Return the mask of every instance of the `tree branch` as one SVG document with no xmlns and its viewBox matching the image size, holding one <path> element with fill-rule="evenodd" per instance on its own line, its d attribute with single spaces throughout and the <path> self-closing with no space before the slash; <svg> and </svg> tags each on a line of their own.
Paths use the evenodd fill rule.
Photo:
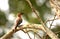
<svg viewBox="0 0 60 39">
<path fill-rule="evenodd" d="M 32 29 L 43 30 L 45 33 L 47 31 L 48 35 L 51 34 L 52 38 L 53 39 L 54 39 L 55 35 L 54 37 L 54 34 L 52 34 L 51 33 L 50 30 L 49 30 L 46 28 L 48 30 L 45 30 L 43 26 L 39 24 L 26 24 L 20 27 L 17 27 L 17 30 L 16 28 L 14 32 L 14 29 L 12 29 L 5 34 L 5 35 L 0 38 L 3 39 L 8 39 L 10 37 L 16 32 L 20 30 L 26 29 L 29 28 L 27 29 Z M 56 37 L 55 39 L 57 39 Z M 28 27 L 28 25 L 29 25 L 29 26 Z"/>
<path fill-rule="evenodd" d="M 1 37 L 1 39 L 7 39 L 11 37 L 16 32 L 20 30 L 27 29 L 27 28 L 30 28 L 30 29 L 38 29 L 41 30 L 41 28 L 40 27 L 37 27 L 37 25 L 36 25 L 35 24 L 33 25 L 33 24 L 27 24 L 27 25 L 24 25 L 20 27 L 17 27 L 17 29 L 14 30 L 14 29 L 12 29 L 6 33 L 4 36 Z M 35 26 L 35 27 L 32 27 L 32 26 Z M 26 26 L 24 27 L 24 26 Z M 29 26 L 28 25 L 29 25 Z M 40 26 L 41 26 L 41 25 Z"/>
<path fill-rule="evenodd" d="M 31 0 L 26 0 L 30 6 L 32 10 L 36 15 L 38 19 L 42 25 L 36 24 L 30 24 L 24 25 L 20 27 L 16 27 L 18 28 L 14 30 L 15 29 L 12 29 L 3 36 L 2 35 L 1 39 L 8 39 L 10 37 L 16 32 L 20 30 L 27 29 L 27 28 L 32 29 L 36 29 L 43 30 L 46 34 L 47 32 L 47 35 L 53 39 L 60 39 L 57 37 L 58 36 L 54 34 L 50 29 L 46 27 L 41 18 L 37 13 L 39 12 L 32 6 L 32 5 L 30 1 Z M 28 27 L 28 25 L 29 25 L 29 26 Z"/>
<path fill-rule="evenodd" d="M 39 21 L 42 25 L 45 30 L 46 33 L 53 39 L 60 39 L 56 36 L 57 35 L 53 33 L 50 29 L 46 27 L 41 18 L 42 17 L 39 17 L 38 13 L 37 15 L 38 11 L 32 6 L 32 2 L 31 4 L 30 0 L 26 0 L 30 6 L 32 10 L 36 15 Z M 49 31 L 49 32 L 48 33 L 48 31 Z"/>
</svg>

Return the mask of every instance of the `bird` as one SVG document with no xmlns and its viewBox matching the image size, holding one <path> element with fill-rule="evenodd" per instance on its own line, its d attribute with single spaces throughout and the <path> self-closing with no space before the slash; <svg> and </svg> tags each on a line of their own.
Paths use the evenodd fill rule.
<svg viewBox="0 0 60 39">
<path fill-rule="evenodd" d="M 20 17 L 24 14 L 22 13 L 18 13 L 15 21 L 15 30 L 22 22 L 22 17 Z"/>
</svg>

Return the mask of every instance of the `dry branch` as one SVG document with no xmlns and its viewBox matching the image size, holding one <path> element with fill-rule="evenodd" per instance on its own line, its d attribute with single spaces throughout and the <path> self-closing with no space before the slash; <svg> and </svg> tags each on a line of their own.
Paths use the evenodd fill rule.
<svg viewBox="0 0 60 39">
<path fill-rule="evenodd" d="M 40 23 L 42 24 L 45 31 L 49 36 L 50 37 L 53 39 L 60 39 L 56 36 L 57 35 L 53 33 L 50 29 L 46 27 L 41 18 L 37 13 L 39 12 L 35 9 L 30 1 L 31 0 L 26 0 L 30 6 L 32 10 L 36 15 Z"/>
<path fill-rule="evenodd" d="M 30 29 L 40 29 L 41 30 L 41 28 L 40 27 L 37 27 L 38 25 L 36 25 L 34 24 L 34 25 L 32 24 L 23 25 L 22 27 L 17 27 L 17 29 L 14 30 L 14 29 L 12 29 L 6 33 L 4 36 L 1 37 L 1 39 L 7 39 L 10 38 L 16 32 L 20 30 L 27 29 L 27 28 L 30 28 Z M 35 26 L 35 27 L 32 27 L 32 26 Z M 28 26 L 28 25 L 30 25 Z M 40 25 L 40 26 L 42 26 Z M 24 26 L 26 26 L 24 27 Z"/>
<path fill-rule="evenodd" d="M 16 32 L 20 30 L 27 29 L 28 28 L 32 29 L 36 29 L 43 30 L 46 34 L 47 32 L 47 35 L 53 39 L 59 39 L 56 34 L 53 33 L 50 29 L 46 27 L 41 18 L 42 17 L 39 17 L 38 13 L 37 15 L 38 12 L 32 5 L 30 1 L 31 0 L 26 0 L 30 6 L 32 10 L 36 15 L 38 19 L 42 25 L 36 24 L 30 24 L 24 25 L 21 27 L 17 27 L 17 29 L 13 30 L 15 29 L 12 29 L 3 36 L 2 35 L 1 39 L 8 39 L 10 37 Z M 29 26 L 28 27 L 28 25 L 29 25 Z"/>
<path fill-rule="evenodd" d="M 23 27 L 17 27 L 17 28 L 14 33 L 14 29 L 12 29 L 5 34 L 5 35 L 0 38 L 3 39 L 8 39 L 10 37 L 16 32 L 20 30 L 27 29 L 27 28 L 34 29 L 43 30 L 45 33 L 47 30 L 47 34 L 50 34 L 51 34 L 51 36 L 52 36 L 52 39 L 59 39 L 57 38 L 53 38 L 55 37 L 54 34 L 52 34 L 51 33 L 50 31 L 50 29 L 49 31 L 47 27 L 45 31 L 44 27 L 42 25 L 36 24 L 27 24 L 25 25 L 21 26 Z M 28 27 L 28 25 L 29 25 L 29 26 Z"/>
</svg>

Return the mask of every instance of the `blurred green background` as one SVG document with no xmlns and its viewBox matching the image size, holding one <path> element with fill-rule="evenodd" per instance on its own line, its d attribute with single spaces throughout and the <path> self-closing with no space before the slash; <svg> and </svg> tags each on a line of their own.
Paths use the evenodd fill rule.
<svg viewBox="0 0 60 39">
<path fill-rule="evenodd" d="M 30 23 L 33 23 L 40 24 L 35 14 L 34 15 L 34 11 L 33 13 L 32 10 L 29 5 L 26 1 L 27 0 L 3 0 L 1 1 L 0 2 L 0 32 L 1 30 L 0 35 L 1 33 L 0 37 L 6 33 L 10 28 L 11 30 L 11 28 L 13 24 L 15 19 L 18 12 L 23 12 L 24 13 L 23 18 L 24 20 Z M 49 0 L 30 0 L 34 8 L 38 11 L 38 15 L 40 16 L 43 21 L 44 22 L 49 19 L 53 19 L 54 17 L 54 12 L 52 12 L 49 2 Z M 59 25 L 60 21 L 59 23 L 60 20 L 55 20 L 53 24 L 54 25 L 56 26 L 52 26 L 52 30 L 55 32 L 58 32 L 58 37 L 60 37 L 60 23 Z M 45 24 L 48 26 L 49 27 L 50 26 L 49 22 Z M 5 5 L 5 1 L 6 3 L 8 5 Z M 3 8 L 2 6 L 3 3 Z M 1 5 L 1 3 L 2 3 L 2 4 Z M 7 9 L 6 10 L 6 8 L 7 8 Z M 2 32 L 3 32 L 3 33 L 2 34 Z"/>
</svg>

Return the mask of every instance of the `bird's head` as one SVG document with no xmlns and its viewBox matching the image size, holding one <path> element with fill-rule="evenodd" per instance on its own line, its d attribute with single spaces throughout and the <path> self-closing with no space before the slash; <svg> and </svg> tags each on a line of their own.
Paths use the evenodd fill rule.
<svg viewBox="0 0 60 39">
<path fill-rule="evenodd" d="M 18 17 L 19 17 L 24 14 L 22 13 L 18 13 Z"/>
</svg>

